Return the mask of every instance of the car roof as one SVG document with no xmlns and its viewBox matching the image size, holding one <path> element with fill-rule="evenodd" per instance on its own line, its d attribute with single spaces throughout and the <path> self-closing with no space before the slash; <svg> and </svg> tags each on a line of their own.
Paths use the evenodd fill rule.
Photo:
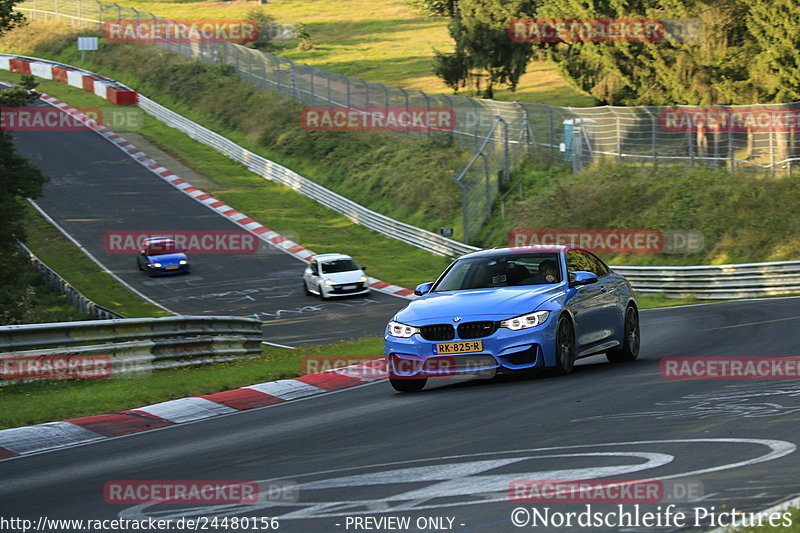
<svg viewBox="0 0 800 533">
<path fill-rule="evenodd" d="M 469 257 L 474 257 L 489 256 L 497 254 L 513 254 L 536 253 L 564 253 L 571 250 L 589 251 L 579 246 L 571 244 L 560 244 L 558 245 L 536 245 L 517 247 L 501 247 L 477 251 L 461 256 L 462 258 Z"/>
<path fill-rule="evenodd" d="M 173 244 L 175 243 L 174 239 L 168 237 L 158 236 L 150 237 L 145 238 L 142 242 L 143 245 L 156 244 Z"/>
<path fill-rule="evenodd" d="M 346 259 L 353 259 L 348 255 L 337 253 L 327 253 L 325 254 L 321 254 L 315 255 L 312 259 L 318 260 L 323 262 L 331 260 Z"/>
</svg>

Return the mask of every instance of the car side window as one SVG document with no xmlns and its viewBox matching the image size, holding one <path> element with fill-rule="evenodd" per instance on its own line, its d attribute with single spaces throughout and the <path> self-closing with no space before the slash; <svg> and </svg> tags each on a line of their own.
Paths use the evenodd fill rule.
<svg viewBox="0 0 800 533">
<path fill-rule="evenodd" d="M 318 272 L 317 262 L 316 261 L 312 261 L 310 264 L 310 266 L 312 274 L 317 274 Z"/>
<path fill-rule="evenodd" d="M 605 263 L 593 254 L 589 253 L 586 255 L 590 256 L 591 260 L 594 265 L 594 269 L 593 272 L 600 278 L 606 276 L 610 273 L 610 270 Z"/>
<path fill-rule="evenodd" d="M 595 266 L 591 260 L 584 253 L 577 251 L 569 251 L 567 254 L 567 267 L 571 279 L 573 273 L 576 271 L 586 271 L 595 273 Z"/>
</svg>

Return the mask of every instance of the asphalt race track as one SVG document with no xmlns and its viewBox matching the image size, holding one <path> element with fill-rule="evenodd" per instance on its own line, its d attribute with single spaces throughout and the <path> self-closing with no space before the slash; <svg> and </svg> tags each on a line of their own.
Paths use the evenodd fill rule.
<svg viewBox="0 0 800 533">
<path fill-rule="evenodd" d="M 686 528 L 591 528 L 586 531 L 648 531 L 695 530 L 693 511 L 763 510 L 800 492 L 800 455 L 794 449 L 800 438 L 800 385 L 795 381 L 665 381 L 659 376 L 659 359 L 666 356 L 754 355 L 781 356 L 796 354 L 799 299 L 777 299 L 652 310 L 642 312 L 643 348 L 639 361 L 615 367 L 598 356 L 581 361 L 568 377 L 518 377 L 456 383 L 440 382 L 418 394 L 397 394 L 384 382 L 213 419 L 0 462 L 0 501 L 14 504 L 3 513 L 37 520 L 42 514 L 50 518 L 278 517 L 281 532 L 329 532 L 357 530 L 346 526 L 348 517 L 410 517 L 413 525 L 417 519 L 453 519 L 450 530 L 468 532 L 520 531 L 510 521 L 515 507 L 550 508 L 551 512 L 582 509 L 588 504 L 518 504 L 508 500 L 506 489 L 511 481 L 522 478 L 585 479 L 654 479 L 695 486 L 694 501 L 675 504 L 688 514 Z M 266 487 L 293 482 L 297 502 L 267 501 L 252 505 L 122 505 L 105 503 L 103 491 L 106 481 L 134 480 L 254 480 Z M 614 504 L 591 503 L 593 511 L 614 510 Z M 538 527 L 536 531 L 576 531 L 582 528 Z M 667 504 L 640 504 L 642 512 Z M 416 529 L 415 525 L 405 531 L 430 531 L 447 529 Z"/>
<path fill-rule="evenodd" d="M 435 382 L 419 394 L 398 394 L 384 381 L 211 419 L 0 461 L 0 507 L 3 517 L 63 519 L 202 519 L 207 526 L 169 530 L 264 531 L 254 519 L 247 527 L 210 527 L 209 520 L 236 517 L 276 518 L 280 531 L 303 533 L 350 531 L 616 531 L 627 532 L 707 530 L 728 519 L 733 508 L 745 512 L 762 510 L 800 494 L 800 383 L 796 380 L 752 381 L 667 381 L 660 376 L 659 360 L 665 357 L 754 356 L 800 356 L 800 298 L 778 298 L 642 311 L 642 353 L 634 364 L 610 365 L 601 355 L 580 361 L 569 377 L 509 376 L 487 380 Z M 236 229 L 226 220 L 163 182 L 94 133 L 16 133 L 18 148 L 52 178 L 38 204 L 105 264 L 139 290 L 180 313 L 254 315 L 266 320 L 265 339 L 295 345 L 376 334 L 404 300 L 375 293 L 368 298 L 323 303 L 300 292 L 301 262 L 279 251 L 266 249 L 256 254 L 195 257 L 196 269 L 189 277 L 150 279 L 135 270 L 133 257 L 104 252 L 103 237 L 107 230 L 176 229 L 211 230 Z M 666 527 L 602 525 L 588 528 L 565 525 L 556 518 L 571 510 L 614 514 L 617 503 L 509 502 L 508 487 L 515 479 L 653 479 L 673 491 L 659 502 L 622 505 L 624 512 L 686 513 L 682 523 L 667 519 Z M 105 483 L 123 480 L 233 480 L 258 482 L 264 492 L 256 504 L 113 504 L 104 499 Z M 533 528 L 534 510 L 554 518 Z M 66 526 L 52 531 L 80 531 Z M 409 518 L 409 527 L 395 527 Z"/>
<path fill-rule="evenodd" d="M 253 316 L 264 321 L 265 340 L 291 346 L 326 343 L 382 334 L 387 322 L 407 301 L 374 291 L 367 297 L 346 297 L 324 302 L 303 292 L 300 278 L 305 265 L 300 260 L 264 243 L 256 254 L 191 254 L 192 270 L 191 274 L 150 278 L 137 270 L 134 255 L 105 252 L 104 237 L 107 231 L 243 230 L 232 222 L 178 190 L 135 162 L 111 143 L 90 130 L 73 132 L 14 132 L 17 149 L 51 178 L 37 204 L 109 269 L 142 293 L 179 314 Z"/>
</svg>

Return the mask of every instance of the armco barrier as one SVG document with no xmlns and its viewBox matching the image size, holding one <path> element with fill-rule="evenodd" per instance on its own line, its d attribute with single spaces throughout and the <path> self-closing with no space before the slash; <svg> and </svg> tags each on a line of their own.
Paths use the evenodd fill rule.
<svg viewBox="0 0 800 533">
<path fill-rule="evenodd" d="M 641 293 L 663 293 L 672 297 L 690 296 L 700 299 L 725 299 L 782 295 L 800 293 L 800 261 L 782 261 L 759 263 L 672 267 L 662 266 L 613 266 L 613 270 L 623 275 L 628 279 L 635 290 Z"/>
<path fill-rule="evenodd" d="M 0 326 L 0 361 L 5 358 L 59 356 L 105 356 L 111 361 L 111 377 L 123 377 L 156 369 L 225 361 L 239 358 L 256 357 L 261 354 L 261 321 L 251 318 L 219 316 L 180 316 L 175 317 L 124 319 L 4 326 Z M 9 384 L 16 381 L 0 379 L 0 385 Z"/>
<path fill-rule="evenodd" d="M 87 298 L 64 279 L 44 263 L 23 244 L 19 244 L 27 260 L 33 269 L 39 273 L 42 278 L 61 294 L 64 295 L 69 303 L 80 311 L 88 314 L 94 318 L 99 319 L 120 319 L 124 317 L 95 303 Z"/>
<path fill-rule="evenodd" d="M 137 103 L 148 114 L 181 131 L 198 141 L 246 165 L 248 169 L 268 179 L 281 183 L 362 225 L 389 237 L 397 239 L 438 255 L 454 257 L 480 249 L 398 221 L 374 212 L 315 183 L 284 167 L 249 151 L 222 136 L 211 131 L 139 94 Z M 800 294 L 800 261 L 788 261 L 739 265 L 673 267 L 616 266 L 614 270 L 628 277 L 634 289 L 642 293 L 663 293 L 673 297 L 692 296 L 701 299 L 724 299 L 792 294 Z M 47 62 L 54 66 L 54 72 L 60 69 L 90 76 L 99 76 L 70 66 Z M 0 53 L 0 68 L 6 68 L 12 58 L 21 58 Z M 42 61 L 35 58 L 21 57 L 30 62 Z M 121 87 L 135 94 L 132 90 L 117 83 Z"/>
</svg>

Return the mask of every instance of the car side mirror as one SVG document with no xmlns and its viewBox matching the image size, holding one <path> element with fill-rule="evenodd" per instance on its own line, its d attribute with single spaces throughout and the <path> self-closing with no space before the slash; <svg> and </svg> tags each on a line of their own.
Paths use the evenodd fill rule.
<svg viewBox="0 0 800 533">
<path fill-rule="evenodd" d="M 429 282 L 418 285 L 415 289 L 413 293 L 417 296 L 421 296 L 429 292 L 433 286 L 433 282 Z"/>
<path fill-rule="evenodd" d="M 595 283 L 598 281 L 596 274 L 586 271 L 575 271 L 572 275 L 569 285 L 572 287 L 580 286 Z"/>
<path fill-rule="evenodd" d="M 363 271 L 366 271 L 367 269 L 367 267 L 365 266 L 363 266 L 359 268 Z"/>
</svg>

